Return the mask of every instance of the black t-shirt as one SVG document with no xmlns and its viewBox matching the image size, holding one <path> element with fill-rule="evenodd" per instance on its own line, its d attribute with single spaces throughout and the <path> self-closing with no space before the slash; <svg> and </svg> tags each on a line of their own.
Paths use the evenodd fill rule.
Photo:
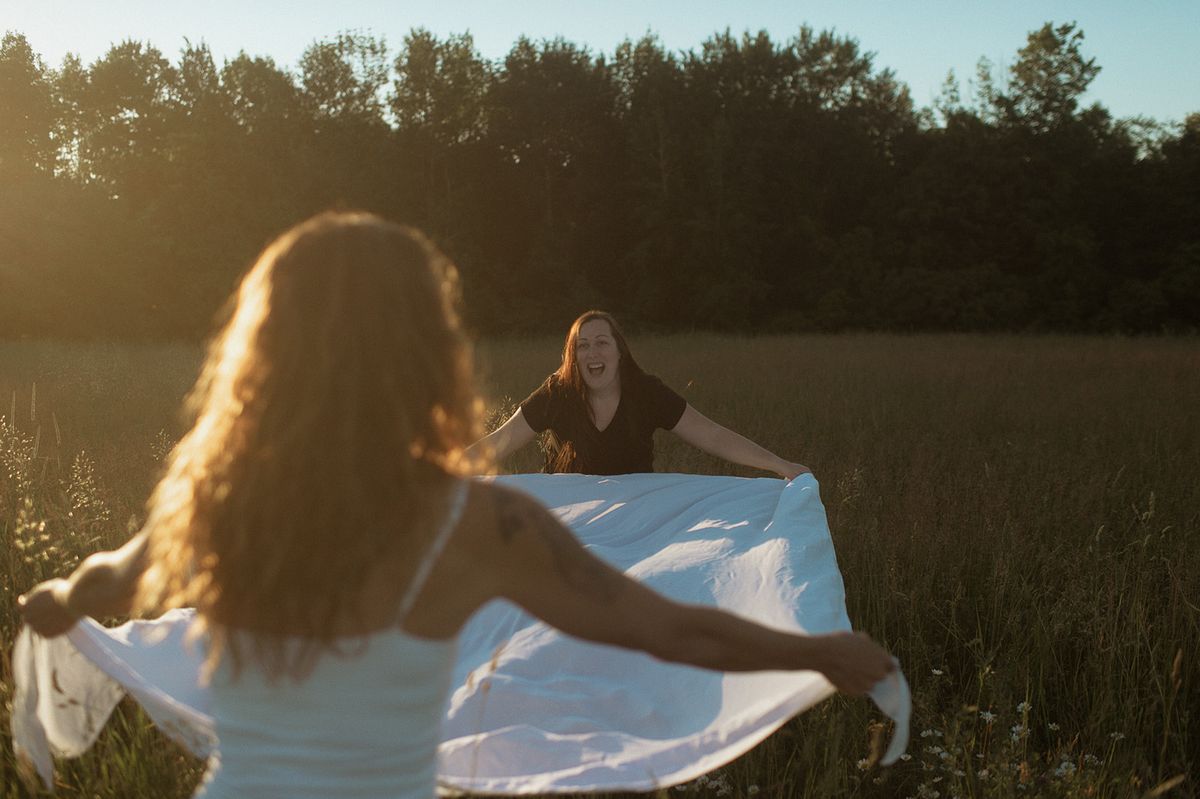
<svg viewBox="0 0 1200 799">
<path fill-rule="evenodd" d="M 589 474 L 619 474 L 653 472 L 653 434 L 656 428 L 673 429 L 688 406 L 686 400 L 654 376 L 645 375 L 630 380 L 622 376 L 621 398 L 612 420 L 603 431 L 597 430 L 589 414 L 586 401 L 582 401 L 552 375 L 520 405 L 525 420 L 536 432 L 551 431 L 552 437 L 545 468 L 545 472 L 571 472 Z"/>
</svg>

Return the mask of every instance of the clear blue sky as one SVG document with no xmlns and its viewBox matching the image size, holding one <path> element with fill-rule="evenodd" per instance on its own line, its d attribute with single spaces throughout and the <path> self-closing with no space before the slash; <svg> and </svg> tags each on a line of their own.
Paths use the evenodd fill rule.
<svg viewBox="0 0 1200 799">
<path fill-rule="evenodd" d="M 0 30 L 19 30 L 52 67 L 68 52 L 76 52 L 88 63 L 103 55 L 110 45 L 127 37 L 151 43 L 174 61 L 185 38 L 207 41 L 218 61 L 242 51 L 271 56 L 281 65 L 293 68 L 306 45 L 342 30 L 367 30 L 386 39 L 394 52 L 409 29 L 421 25 L 439 35 L 470 31 L 484 57 L 500 58 L 522 32 L 536 39 L 558 36 L 609 54 L 622 39 L 654 31 L 670 50 L 692 50 L 717 30 L 767 30 L 778 42 L 788 39 L 804 24 L 857 38 L 862 49 L 876 53 L 876 65 L 889 67 L 909 86 L 917 106 L 930 106 L 950 69 L 956 70 L 966 97 L 977 60 L 985 56 L 1002 69 L 1011 64 L 1027 33 L 1047 22 L 1077 22 L 1085 34 L 1084 52 L 1103 68 L 1087 99 L 1100 101 L 1117 117 L 1144 115 L 1163 121 L 1179 121 L 1200 107 L 1200 0 L 1076 0 L 921 0 L 863 0 L 559 0 L 332 0 L 323 3 L 269 0 L 0 0 Z"/>
</svg>

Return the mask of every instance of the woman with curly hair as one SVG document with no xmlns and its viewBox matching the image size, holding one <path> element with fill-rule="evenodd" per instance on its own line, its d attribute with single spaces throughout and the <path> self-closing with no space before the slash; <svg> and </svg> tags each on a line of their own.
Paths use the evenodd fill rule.
<svg viewBox="0 0 1200 799">
<path fill-rule="evenodd" d="M 197 608 L 218 745 L 197 796 L 433 797 L 440 722 L 445 713 L 457 634 L 476 608 L 502 597 L 573 636 L 647 652 L 658 658 L 719 670 L 816 669 L 843 692 L 862 694 L 893 668 L 890 657 L 863 634 L 800 635 L 773 630 L 709 607 L 685 606 L 663 597 L 592 556 L 548 511 L 520 492 L 465 477 L 479 467 L 463 451 L 477 435 L 480 406 L 473 389 L 470 353 L 457 321 L 455 270 L 421 234 L 363 213 L 327 213 L 292 228 L 268 247 L 242 281 L 230 319 L 213 343 L 190 400 L 195 423 L 176 448 L 150 500 L 146 528 L 122 548 L 88 557 L 70 577 L 41 583 L 18 599 L 25 621 L 42 636 L 62 635 L 81 617 L 154 612 L 183 605 Z"/>
</svg>

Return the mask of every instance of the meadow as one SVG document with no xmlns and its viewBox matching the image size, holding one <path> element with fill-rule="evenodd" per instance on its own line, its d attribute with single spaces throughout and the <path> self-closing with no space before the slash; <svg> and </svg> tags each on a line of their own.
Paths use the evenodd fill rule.
<svg viewBox="0 0 1200 799">
<path fill-rule="evenodd" d="M 905 760 L 885 770 L 870 761 L 881 717 L 865 700 L 830 699 L 792 722 L 750 753 L 710 776 L 661 795 L 752 797 L 1196 797 L 1200 747 L 1200 338 L 858 335 L 746 338 L 699 334 L 632 337 L 637 358 L 705 414 L 815 471 L 846 585 L 849 617 L 899 656 L 914 692 L 912 740 Z M 140 524 L 143 504 L 164 456 L 183 429 L 178 409 L 201 357 L 192 346 L 0 342 L 0 767 L 0 798 L 22 797 L 7 727 L 12 681 L 7 657 L 18 626 L 13 598 L 38 580 L 63 573 L 90 551 L 118 543 Z M 79 760 L 59 762 L 59 795 L 67 797 L 186 797 L 204 766 L 161 737 L 131 704 L 120 705 L 96 747 Z M 481 389 L 495 418 L 502 418 L 557 364 L 557 338 L 480 344 Z M 751 475 L 659 433 L 658 470 Z M 540 455 L 532 446 L 504 466 L 511 471 L 537 470 Z"/>
</svg>

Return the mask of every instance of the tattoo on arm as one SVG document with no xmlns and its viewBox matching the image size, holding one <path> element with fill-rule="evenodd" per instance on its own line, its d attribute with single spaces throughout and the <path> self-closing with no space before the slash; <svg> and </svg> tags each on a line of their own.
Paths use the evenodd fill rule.
<svg viewBox="0 0 1200 799">
<path fill-rule="evenodd" d="M 611 600 L 615 596 L 617 587 L 606 568 L 594 557 L 580 557 L 568 541 L 564 540 L 564 533 L 549 514 L 528 502 L 507 492 L 499 492 L 496 503 L 498 528 L 503 541 L 507 544 L 511 544 L 520 533 L 527 532 L 537 537 L 550 551 L 555 570 L 571 588 L 605 601 Z"/>
</svg>

